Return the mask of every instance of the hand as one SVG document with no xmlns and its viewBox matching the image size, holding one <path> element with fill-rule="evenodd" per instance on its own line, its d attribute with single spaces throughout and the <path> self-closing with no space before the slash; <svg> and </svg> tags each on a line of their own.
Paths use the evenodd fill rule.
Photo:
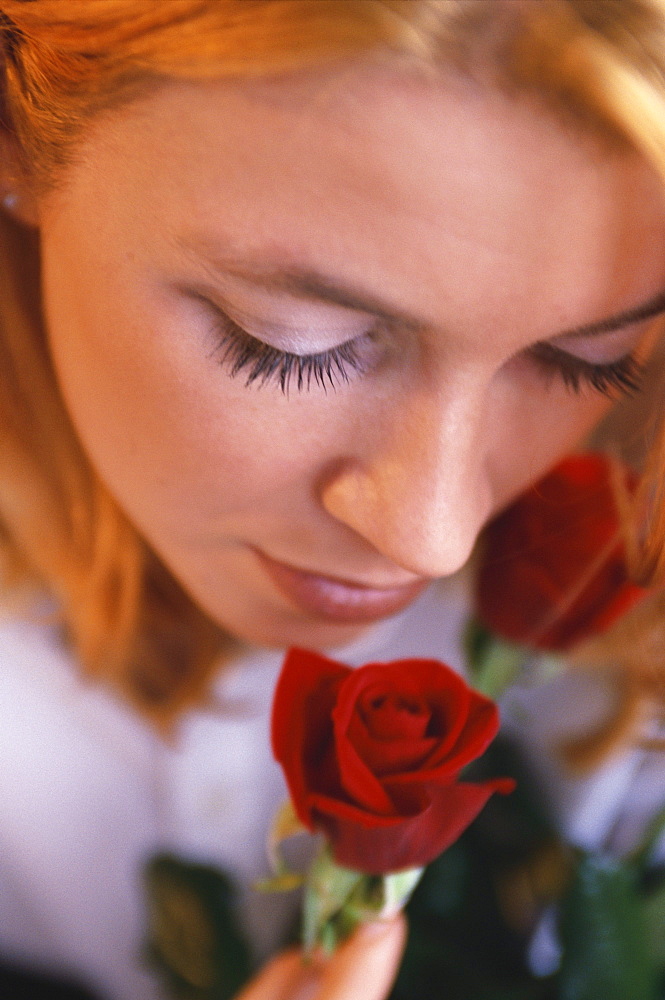
<svg viewBox="0 0 665 1000">
<path fill-rule="evenodd" d="M 406 935 L 406 923 L 401 913 L 397 918 L 387 921 L 377 921 L 361 926 L 350 939 L 329 958 L 316 957 L 309 963 L 303 963 L 302 951 L 294 950 L 282 953 L 268 963 L 235 1000 L 384 1000 L 392 985 L 403 951 Z"/>
</svg>

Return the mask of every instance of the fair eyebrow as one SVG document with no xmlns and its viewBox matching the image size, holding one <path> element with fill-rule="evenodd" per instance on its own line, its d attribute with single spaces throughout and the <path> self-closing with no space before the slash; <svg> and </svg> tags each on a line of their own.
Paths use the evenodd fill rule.
<svg viewBox="0 0 665 1000">
<path fill-rule="evenodd" d="M 388 322 L 400 324 L 412 329 L 421 329 L 426 325 L 422 319 L 411 313 L 396 310 L 388 303 L 363 290 L 339 283 L 315 269 L 294 267 L 272 268 L 246 260 L 217 260 L 205 256 L 204 262 L 211 270 L 234 276 L 257 285 L 268 292 L 283 292 L 302 299 L 322 301 L 352 310 L 369 313 Z M 592 337 L 614 332 L 637 323 L 653 318 L 665 311 L 665 289 L 642 303 L 600 320 L 570 328 L 543 338 L 541 342 L 558 339 Z M 183 242 L 181 246 L 191 252 L 193 247 Z"/>
</svg>

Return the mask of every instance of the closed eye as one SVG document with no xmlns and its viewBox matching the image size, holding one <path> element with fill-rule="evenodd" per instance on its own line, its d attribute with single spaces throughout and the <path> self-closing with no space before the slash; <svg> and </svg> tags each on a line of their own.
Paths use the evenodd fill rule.
<svg viewBox="0 0 665 1000">
<path fill-rule="evenodd" d="M 244 373 L 246 387 L 276 383 L 286 396 L 293 386 L 299 393 L 318 387 L 326 391 L 348 383 L 354 373 L 363 374 L 367 369 L 366 341 L 372 340 L 374 330 L 322 351 L 303 354 L 282 350 L 255 337 L 214 305 L 216 320 L 214 330 L 219 342 L 214 353 L 234 378 Z M 575 393 L 589 389 L 611 398 L 621 395 L 633 395 L 641 389 L 644 367 L 632 353 L 608 364 L 592 362 L 565 351 L 549 342 L 539 342 L 526 351 L 547 379 L 560 378 L 568 389 Z"/>
<path fill-rule="evenodd" d="M 566 352 L 549 343 L 539 343 L 530 348 L 528 355 L 535 360 L 543 372 L 550 377 L 553 375 L 561 377 L 565 386 L 575 393 L 579 393 L 585 388 L 589 388 L 603 395 L 614 398 L 618 395 L 633 395 L 640 391 L 644 372 L 644 365 L 632 354 L 608 363 L 594 363 Z"/>
<path fill-rule="evenodd" d="M 330 387 L 333 391 L 342 384 L 349 382 L 351 373 L 365 371 L 365 364 L 359 353 L 357 342 L 364 338 L 356 338 L 324 351 L 302 355 L 278 349 L 256 338 L 219 310 L 215 310 L 219 318 L 215 328 L 220 341 L 214 353 L 218 356 L 221 364 L 228 367 L 231 377 L 236 377 L 244 371 L 246 388 L 257 382 L 261 386 L 274 381 L 286 396 L 293 384 L 299 393 L 317 386 L 326 391 Z"/>
</svg>

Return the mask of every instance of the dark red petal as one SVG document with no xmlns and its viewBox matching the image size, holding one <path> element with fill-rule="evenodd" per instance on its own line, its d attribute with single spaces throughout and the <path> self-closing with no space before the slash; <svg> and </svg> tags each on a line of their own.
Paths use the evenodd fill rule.
<svg viewBox="0 0 665 1000">
<path fill-rule="evenodd" d="M 312 766 L 323 760 L 333 740 L 331 716 L 340 683 L 351 672 L 350 668 L 312 652 L 294 648 L 287 653 L 276 688 L 273 704 L 271 730 L 273 754 L 284 771 L 294 807 L 301 821 L 312 827 L 312 818 L 307 804 L 310 787 Z"/>
<path fill-rule="evenodd" d="M 367 750 L 367 741 L 361 740 L 362 745 L 352 750 L 354 739 L 358 734 L 356 724 L 358 703 L 365 693 L 378 687 L 383 691 L 423 701 L 428 705 L 445 703 L 446 720 L 455 734 L 464 726 L 465 720 L 456 717 L 453 708 L 461 703 L 463 714 L 469 699 L 469 690 L 463 680 L 450 668 L 437 661 L 412 659 L 382 664 L 370 663 L 348 674 L 339 689 L 337 703 L 332 714 L 341 782 L 348 796 L 354 801 L 375 812 L 388 813 L 386 794 L 380 787 L 369 766 L 363 761 L 363 750 Z M 449 734 L 444 732 L 444 741 L 449 741 Z M 439 733 L 427 734 L 439 739 Z M 372 763 L 376 764 L 376 757 L 372 753 Z"/>
<path fill-rule="evenodd" d="M 347 732 L 348 739 L 357 751 L 358 755 L 374 775 L 380 778 L 393 773 L 416 769 L 425 761 L 439 743 L 436 738 L 402 738 L 377 740 L 369 734 L 363 720 L 354 714 Z"/>
<path fill-rule="evenodd" d="M 422 659 L 408 659 L 384 663 L 370 663 L 352 672 L 346 679 L 340 690 L 336 716 L 338 725 L 342 728 L 347 727 L 359 701 L 367 691 L 378 684 L 385 693 L 391 692 L 401 697 L 409 697 L 427 704 L 431 712 L 435 707 L 446 718 L 432 719 L 425 735 L 449 740 L 453 745 L 456 739 L 456 731 L 463 728 L 469 694 L 469 689 L 464 680 L 452 669 L 439 661 Z M 443 727 L 438 731 L 434 730 L 438 721 Z"/>
<path fill-rule="evenodd" d="M 358 825 L 367 829 L 388 828 L 393 828 L 400 825 L 406 818 L 420 815 L 429 805 L 430 798 L 422 789 L 418 789 L 416 794 L 410 798 L 407 808 L 403 809 L 399 814 L 395 813 L 391 815 L 373 813 L 350 801 L 323 794 L 312 794 L 309 798 L 308 807 L 313 815 L 319 815 L 333 817 L 352 825 Z"/>
<path fill-rule="evenodd" d="M 334 725 L 335 750 L 341 786 L 352 802 L 363 808 L 375 813 L 390 815 L 395 815 L 395 809 L 391 800 L 380 782 L 363 760 L 349 738 L 348 733 Z"/>
<path fill-rule="evenodd" d="M 458 773 L 464 767 L 483 753 L 498 733 L 500 722 L 498 709 L 495 703 L 478 692 L 470 690 L 468 713 L 463 727 L 457 736 L 456 745 L 452 747 L 438 746 L 429 758 L 423 761 L 420 773 L 421 779 L 439 781 L 444 775 L 449 777 Z"/>
<path fill-rule="evenodd" d="M 505 794 L 513 789 L 514 783 L 508 779 L 498 779 L 480 784 L 453 783 L 430 791 L 430 805 L 417 815 L 394 822 L 378 821 L 372 823 L 372 817 L 365 817 L 364 823 L 348 817 L 333 804 L 316 802 L 315 821 L 317 828 L 321 828 L 330 841 L 335 859 L 342 865 L 369 874 L 381 874 L 426 865 L 453 844 L 478 814 L 494 791 Z"/>
<path fill-rule="evenodd" d="M 452 677 L 448 679 L 445 687 L 436 687 L 432 686 L 428 692 L 432 715 L 432 721 L 429 733 L 438 737 L 438 753 L 442 757 L 446 756 L 457 744 L 466 723 L 470 702 L 471 690 L 461 677 L 454 673 Z"/>
<path fill-rule="evenodd" d="M 431 716 L 428 704 L 419 691 L 411 691 L 402 689 L 395 691 L 392 685 L 376 683 L 365 689 L 358 699 L 354 718 L 361 720 L 369 738 L 383 742 L 402 739 L 406 740 L 422 738 L 426 732 Z"/>
<path fill-rule="evenodd" d="M 484 553 L 477 582 L 477 605 L 479 617 L 489 629 L 511 641 L 539 648 L 564 650 L 591 635 L 605 630 L 644 593 L 629 583 L 621 536 L 620 518 L 613 489 L 613 463 L 603 455 L 589 454 L 567 457 L 489 525 L 484 536 Z M 628 490 L 636 488 L 637 478 L 628 469 L 624 470 Z M 618 599 L 627 588 L 630 598 Z"/>
</svg>

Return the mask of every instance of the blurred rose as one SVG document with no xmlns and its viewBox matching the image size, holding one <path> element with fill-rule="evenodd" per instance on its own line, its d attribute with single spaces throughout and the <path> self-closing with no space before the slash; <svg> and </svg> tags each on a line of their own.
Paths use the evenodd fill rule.
<svg viewBox="0 0 665 1000">
<path fill-rule="evenodd" d="M 598 454 L 570 455 L 491 523 L 485 531 L 481 564 L 477 580 L 477 617 L 491 631 L 512 642 L 549 650 L 563 650 L 588 637 L 605 630 L 646 592 L 628 580 L 620 521 L 612 484 L 610 460 Z M 628 486 L 635 487 L 635 477 L 627 474 Z"/>
</svg>

